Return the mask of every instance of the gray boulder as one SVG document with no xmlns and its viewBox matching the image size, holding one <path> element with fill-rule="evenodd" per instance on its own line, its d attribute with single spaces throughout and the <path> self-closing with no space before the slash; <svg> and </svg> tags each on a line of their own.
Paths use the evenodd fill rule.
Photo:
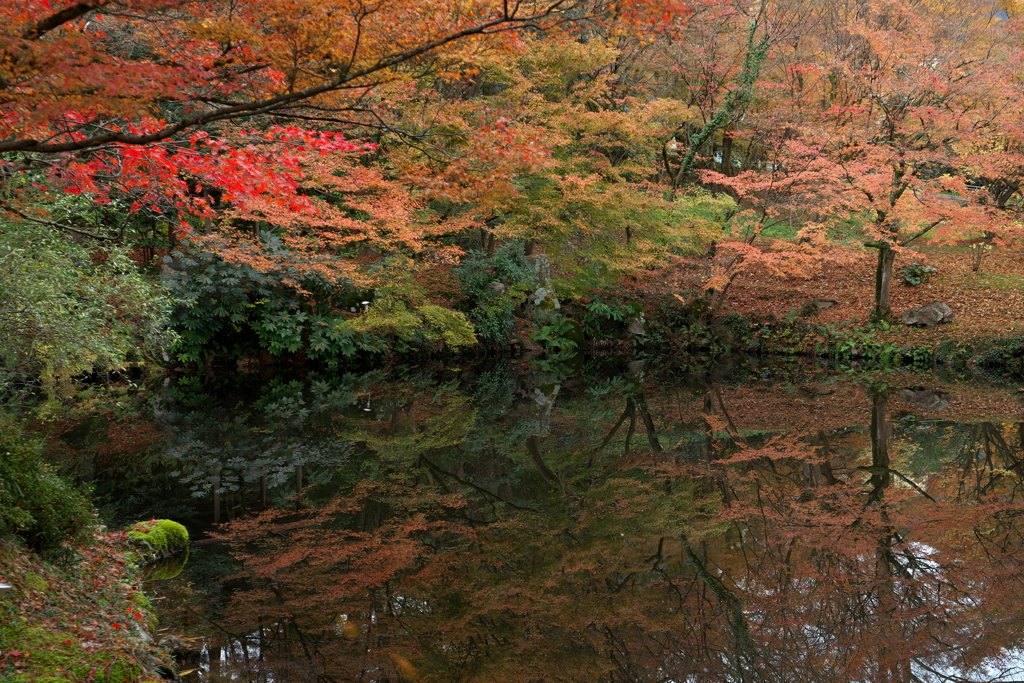
<svg viewBox="0 0 1024 683">
<path fill-rule="evenodd" d="M 637 336 L 647 336 L 644 317 L 640 316 L 632 319 L 629 324 L 627 329 L 628 333 Z"/>
<path fill-rule="evenodd" d="M 836 305 L 837 301 L 829 299 L 810 299 L 804 303 L 799 312 L 801 316 L 806 317 L 812 316 L 820 311 L 828 309 Z"/>
<path fill-rule="evenodd" d="M 954 315 L 952 310 L 946 303 L 934 302 L 923 306 L 907 310 L 902 315 L 902 320 L 906 325 L 918 327 L 929 328 L 939 324 L 953 323 Z"/>
</svg>

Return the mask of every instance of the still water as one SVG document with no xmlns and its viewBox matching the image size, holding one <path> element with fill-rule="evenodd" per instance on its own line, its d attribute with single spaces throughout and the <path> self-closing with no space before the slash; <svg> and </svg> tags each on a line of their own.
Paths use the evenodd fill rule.
<svg viewBox="0 0 1024 683">
<path fill-rule="evenodd" d="M 168 516 L 188 524 L 196 542 L 182 574 L 150 583 L 165 632 L 180 634 L 185 681 L 320 682 L 339 681 L 664 682 L 901 682 L 1024 681 L 1024 426 L 1017 386 L 930 374 L 831 374 L 825 369 L 746 359 L 698 373 L 660 361 L 604 359 L 570 370 L 497 363 L 484 367 L 418 367 L 368 373 L 180 378 L 162 385 L 151 411 L 167 438 L 146 460 L 103 477 L 96 487 L 114 517 Z"/>
</svg>

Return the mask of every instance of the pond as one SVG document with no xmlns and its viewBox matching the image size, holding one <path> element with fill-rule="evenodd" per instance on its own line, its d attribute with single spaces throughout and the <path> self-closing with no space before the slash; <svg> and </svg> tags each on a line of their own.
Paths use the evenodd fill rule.
<svg viewBox="0 0 1024 683">
<path fill-rule="evenodd" d="M 437 681 L 880 682 L 1024 680 L 1024 425 L 1017 386 L 938 374 L 833 374 L 826 368 L 749 357 L 698 373 L 666 360 L 591 359 L 571 371 L 496 360 L 483 367 L 401 367 L 361 374 L 168 378 L 156 391 L 151 412 L 168 438 L 147 460 L 99 473 L 95 487 L 110 517 L 168 516 L 188 524 L 196 542 L 181 574 L 149 582 L 165 633 L 179 634 L 185 681 Z"/>
</svg>

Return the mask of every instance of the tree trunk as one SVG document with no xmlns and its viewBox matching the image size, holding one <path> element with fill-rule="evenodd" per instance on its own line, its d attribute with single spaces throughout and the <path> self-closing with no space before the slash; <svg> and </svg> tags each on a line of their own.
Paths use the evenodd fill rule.
<svg viewBox="0 0 1024 683">
<path fill-rule="evenodd" d="M 213 496 L 213 509 L 214 523 L 217 524 L 221 522 L 221 500 L 219 476 L 214 479 L 213 487 L 214 485 Z"/>
<path fill-rule="evenodd" d="M 631 418 L 635 412 L 635 405 L 631 399 L 627 397 L 626 402 L 626 407 L 616 423 L 610 431 L 605 437 L 595 451 L 595 454 L 601 451 L 610 443 L 614 436 L 627 418 Z"/>
<path fill-rule="evenodd" d="M 890 292 L 892 276 L 892 270 L 895 254 L 890 245 L 880 243 L 877 247 L 879 251 L 875 282 L 875 307 L 871 315 L 872 320 L 877 321 L 886 319 L 891 314 L 890 299 Z"/>
<path fill-rule="evenodd" d="M 736 592 L 728 587 L 725 582 L 708 568 L 703 560 L 691 546 L 687 537 L 683 534 L 681 540 L 684 561 L 695 570 L 695 574 L 711 592 L 721 606 L 733 640 L 733 651 L 729 657 L 734 668 L 734 679 L 742 683 L 747 683 L 759 668 L 757 650 L 751 634 L 742 600 Z"/>
<path fill-rule="evenodd" d="M 722 149 L 722 163 L 721 173 L 727 176 L 733 176 L 732 161 L 733 139 L 732 134 L 728 132 L 724 134 Z"/>
<path fill-rule="evenodd" d="M 639 393 L 634 399 L 634 405 L 636 405 L 644 424 L 650 446 L 653 452 L 662 452 L 656 428 L 651 415 L 644 396 Z"/>
<path fill-rule="evenodd" d="M 540 449 L 539 439 L 535 434 L 526 439 L 526 448 L 538 471 L 547 483 L 558 485 L 558 477 L 546 464 L 543 459 Z"/>
</svg>

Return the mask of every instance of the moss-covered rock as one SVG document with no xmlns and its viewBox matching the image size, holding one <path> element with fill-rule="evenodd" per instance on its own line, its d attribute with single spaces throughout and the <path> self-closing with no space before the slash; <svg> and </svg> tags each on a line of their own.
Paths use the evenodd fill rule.
<svg viewBox="0 0 1024 683">
<path fill-rule="evenodd" d="M 127 542 L 131 545 L 136 547 L 145 560 L 150 562 L 187 552 L 188 548 L 189 538 L 187 529 L 179 523 L 165 519 L 153 519 L 136 523 L 127 531 Z"/>
</svg>

